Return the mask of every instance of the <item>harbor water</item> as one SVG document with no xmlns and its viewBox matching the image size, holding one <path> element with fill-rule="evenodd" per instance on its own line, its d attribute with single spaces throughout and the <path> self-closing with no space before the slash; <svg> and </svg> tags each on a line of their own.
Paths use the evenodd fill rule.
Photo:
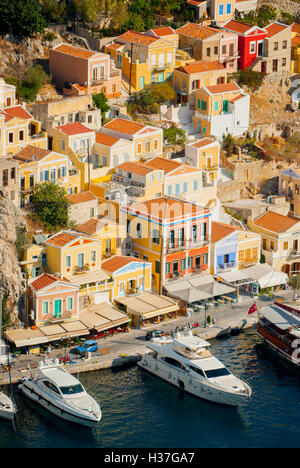
<svg viewBox="0 0 300 468">
<path fill-rule="evenodd" d="M 0 421 L 0 448 L 31 447 L 62 447 L 145 448 L 190 448 L 215 447 L 298 447 L 300 440 L 300 386 L 299 371 L 281 361 L 264 347 L 253 329 L 249 329 L 238 336 L 211 341 L 212 351 L 231 371 L 249 384 L 254 392 L 251 401 L 238 409 L 216 405 L 193 397 L 135 366 L 119 370 L 102 370 L 98 372 L 81 374 L 79 378 L 87 390 L 92 393 L 100 404 L 103 412 L 103 418 L 97 427 L 90 429 L 70 424 L 55 417 L 34 403 L 20 395 L 14 386 L 15 398 L 20 411 L 14 428 L 7 421 Z"/>
</svg>

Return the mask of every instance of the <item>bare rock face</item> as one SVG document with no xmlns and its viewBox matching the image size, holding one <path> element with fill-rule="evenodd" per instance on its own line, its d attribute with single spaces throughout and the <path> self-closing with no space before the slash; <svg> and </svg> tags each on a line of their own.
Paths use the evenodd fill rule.
<svg viewBox="0 0 300 468">
<path fill-rule="evenodd" d="M 0 196 L 0 294 L 6 298 L 6 303 L 8 311 L 10 311 L 12 323 L 18 323 L 18 310 L 19 306 L 22 301 L 22 296 L 25 290 L 25 286 L 18 260 L 15 244 L 16 238 L 16 228 L 19 226 L 25 226 L 25 221 L 21 213 L 9 199 Z"/>
</svg>

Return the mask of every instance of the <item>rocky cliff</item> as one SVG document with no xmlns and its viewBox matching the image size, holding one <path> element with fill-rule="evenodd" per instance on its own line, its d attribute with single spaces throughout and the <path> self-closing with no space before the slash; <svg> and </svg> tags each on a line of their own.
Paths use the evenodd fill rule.
<svg viewBox="0 0 300 468">
<path fill-rule="evenodd" d="M 20 226 L 25 226 L 25 222 L 21 213 L 10 200 L 1 196 L 0 193 L 0 292 L 6 299 L 7 308 L 11 315 L 11 323 L 18 323 L 18 309 L 22 300 L 22 296 L 24 292 L 24 286 L 25 286 L 18 260 L 15 244 L 17 236 L 16 228 Z"/>
</svg>

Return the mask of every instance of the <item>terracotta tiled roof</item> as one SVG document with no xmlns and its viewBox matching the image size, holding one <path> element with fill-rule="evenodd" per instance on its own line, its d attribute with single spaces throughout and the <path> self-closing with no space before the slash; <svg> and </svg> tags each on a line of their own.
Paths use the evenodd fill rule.
<svg viewBox="0 0 300 468">
<path fill-rule="evenodd" d="M 193 23 L 189 23 L 181 27 L 176 30 L 177 33 L 180 34 L 193 38 L 202 40 L 213 36 L 217 34 L 220 34 L 221 31 L 217 29 L 211 28 L 207 26 L 197 24 Z"/>
<path fill-rule="evenodd" d="M 175 175 L 187 173 L 199 172 L 199 169 L 180 162 L 173 160 L 165 158 L 159 157 L 157 157 L 153 159 L 146 162 L 145 165 L 150 167 L 154 169 L 158 169 L 163 170 L 167 174 L 175 170 L 174 175 Z"/>
<path fill-rule="evenodd" d="M 15 107 L 10 107 L 4 108 L 0 111 L 5 115 L 5 122 L 7 122 L 14 118 L 29 119 L 33 119 L 32 115 L 21 106 L 13 106 Z"/>
<path fill-rule="evenodd" d="M 155 28 L 151 29 L 152 32 L 159 37 L 175 34 L 175 31 L 170 27 L 162 27 L 158 28 Z"/>
<path fill-rule="evenodd" d="M 273 232 L 281 233 L 286 231 L 299 222 L 299 220 L 270 211 L 269 211 L 254 221 L 254 224 L 258 226 Z"/>
<path fill-rule="evenodd" d="M 72 233 L 65 231 L 63 231 L 55 235 L 46 241 L 47 244 L 56 246 L 61 247 L 62 247 L 69 243 L 73 240 L 77 239 L 79 236 L 79 234 Z"/>
<path fill-rule="evenodd" d="M 104 218 L 102 219 L 91 219 L 81 225 L 77 227 L 76 231 L 81 232 L 88 235 L 92 235 L 102 230 L 108 226 L 118 226 L 118 223 L 115 222 L 109 219 Z"/>
<path fill-rule="evenodd" d="M 111 146 L 115 144 L 115 143 L 119 141 L 119 139 L 106 134 L 101 132 L 96 132 L 96 142 L 105 146 Z"/>
<path fill-rule="evenodd" d="M 146 125 L 142 124 L 128 120 L 119 118 L 115 118 L 115 119 L 108 123 L 104 125 L 104 128 L 106 128 L 130 135 L 133 135 L 144 128 L 145 126 Z"/>
<path fill-rule="evenodd" d="M 103 262 L 102 263 L 102 269 L 110 273 L 114 273 L 115 272 L 121 268 L 133 262 L 136 262 L 144 264 L 145 262 L 142 260 L 134 257 L 128 256 L 115 256 Z"/>
<path fill-rule="evenodd" d="M 153 168 L 149 168 L 144 164 L 136 162 L 126 162 L 124 163 L 119 165 L 116 169 L 120 169 L 124 171 L 129 172 L 140 175 L 146 175 L 149 173 L 153 172 L 154 169 Z"/>
<path fill-rule="evenodd" d="M 43 158 L 51 153 L 51 151 L 46 149 L 40 148 L 30 145 L 28 145 L 13 156 L 12 159 L 19 161 L 20 163 L 24 162 L 24 163 L 28 162 L 39 161 L 43 159 Z"/>
<path fill-rule="evenodd" d="M 201 1 L 195 0 L 188 0 L 187 3 L 188 4 L 196 6 L 199 6 L 207 0 L 199 0 Z"/>
<path fill-rule="evenodd" d="M 57 129 L 69 136 L 84 133 L 89 133 L 94 132 L 94 131 L 78 122 L 73 122 L 75 123 L 72 123 L 57 127 Z"/>
<path fill-rule="evenodd" d="M 265 28 L 267 31 L 268 32 L 267 37 L 272 37 L 281 32 L 284 31 L 289 28 L 289 26 L 275 22 L 271 24 L 265 27 Z"/>
<path fill-rule="evenodd" d="M 60 45 L 53 49 L 54 50 L 58 52 L 60 52 L 73 56 L 81 58 L 88 59 L 98 53 L 94 51 L 89 51 L 89 50 L 77 47 L 67 44 L 60 44 Z"/>
<path fill-rule="evenodd" d="M 55 277 L 49 274 L 44 273 L 31 283 L 30 286 L 33 289 L 37 291 L 46 287 L 58 281 L 58 278 Z"/>
<path fill-rule="evenodd" d="M 204 214 L 205 213 L 209 214 L 210 210 L 198 205 L 188 202 L 182 200 L 165 197 L 149 200 L 142 203 L 138 203 L 130 205 L 127 207 L 129 214 L 132 210 L 140 214 L 146 214 L 152 217 L 156 218 L 160 220 L 170 221 L 176 218 L 180 218 L 183 219 L 188 216 L 194 215 L 198 213 Z"/>
<path fill-rule="evenodd" d="M 292 38 L 292 44 L 297 46 L 300 45 L 300 37 L 296 36 L 297 37 Z"/>
<path fill-rule="evenodd" d="M 211 225 L 211 239 L 212 243 L 214 243 L 222 239 L 233 232 L 237 230 L 241 231 L 243 230 L 239 228 L 234 226 L 223 223 L 216 222 L 212 222 Z"/>
<path fill-rule="evenodd" d="M 191 74 L 198 73 L 215 70 L 224 70 L 224 66 L 220 61 L 216 60 L 217 61 L 210 61 L 212 62 L 205 61 L 201 61 L 197 62 L 189 63 L 184 66 L 179 67 L 175 69 L 175 71 L 177 70 L 183 72 L 187 74 Z"/>
<path fill-rule="evenodd" d="M 97 197 L 90 192 L 88 191 L 84 191 L 86 192 L 80 192 L 76 194 L 68 195 L 67 198 L 75 204 L 78 204 L 87 202 L 97 200 Z"/>
<path fill-rule="evenodd" d="M 111 43 L 105 46 L 110 49 L 117 50 L 122 47 L 124 46 L 124 44 L 117 41 Z"/>
<path fill-rule="evenodd" d="M 233 82 L 229 82 L 231 83 L 227 83 L 211 86 L 206 86 L 206 89 L 212 94 L 219 94 L 229 92 L 240 91 L 240 90 L 239 86 L 235 83 Z"/>
<path fill-rule="evenodd" d="M 294 32 L 298 34 L 300 34 L 300 24 L 298 23 L 294 23 L 292 26 L 292 32 Z"/>
<path fill-rule="evenodd" d="M 156 41 L 160 39 L 144 34 L 138 32 L 132 31 L 129 30 L 123 34 L 118 37 L 118 41 L 122 40 L 127 41 L 131 43 L 133 43 L 145 45 L 150 45 L 156 42 Z"/>
<path fill-rule="evenodd" d="M 203 138 L 192 144 L 192 146 L 196 147 L 197 148 L 201 148 L 216 142 L 215 140 L 207 138 Z"/>
</svg>

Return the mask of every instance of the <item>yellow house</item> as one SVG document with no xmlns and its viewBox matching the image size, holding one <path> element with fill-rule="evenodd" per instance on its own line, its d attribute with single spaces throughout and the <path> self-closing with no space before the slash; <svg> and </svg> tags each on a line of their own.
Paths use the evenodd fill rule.
<svg viewBox="0 0 300 468">
<path fill-rule="evenodd" d="M 29 144 L 46 150 L 48 142 L 46 133 L 41 131 L 41 126 L 40 122 L 36 121 L 30 113 L 22 105 L 7 107 L 0 109 L 0 156 L 5 155 L 12 156 L 27 145 Z"/>
<path fill-rule="evenodd" d="M 79 192 L 81 185 L 80 172 L 73 167 L 69 159 L 66 155 L 49 150 L 40 148 L 29 145 L 14 155 L 12 159 L 19 163 L 20 197 L 20 206 L 24 207 L 29 200 L 35 186 L 40 183 L 47 182 L 52 182 L 63 186 L 68 194 Z"/>
<path fill-rule="evenodd" d="M 124 139 L 133 143 L 134 151 L 134 159 L 148 159 L 157 156 L 161 156 L 163 149 L 163 129 L 126 119 L 116 118 L 102 126 L 102 132 L 113 137 Z"/>
<path fill-rule="evenodd" d="M 265 258 L 266 263 L 272 266 L 274 270 L 281 271 L 289 275 L 300 274 L 300 222 L 298 218 L 286 216 L 270 211 L 269 211 L 256 219 L 248 218 L 248 226 L 251 230 L 260 234 L 262 238 L 262 254 Z"/>
<path fill-rule="evenodd" d="M 141 33 L 132 31 L 128 31 L 117 38 L 115 42 L 104 47 L 106 53 L 110 55 L 115 62 L 116 67 L 121 69 L 123 75 L 128 83 L 129 91 L 139 91 L 153 84 L 165 82 L 170 80 L 172 72 L 175 66 L 176 57 L 177 41 L 176 34 L 170 33 L 169 28 L 165 37 L 161 32 L 157 34 L 150 31 L 145 33 Z"/>
<path fill-rule="evenodd" d="M 123 244 L 127 237 L 126 226 L 118 223 L 107 218 L 103 218 L 99 219 L 92 219 L 83 224 L 79 225 L 76 230 L 81 233 L 95 238 L 101 240 L 101 255 L 102 259 L 109 258 L 113 255 L 122 255 Z"/>
<path fill-rule="evenodd" d="M 285 196 L 286 200 L 290 202 L 290 210 L 298 216 L 300 215 L 300 168 L 296 167 L 295 168 L 287 169 L 281 171 L 279 177 L 279 188 L 278 193 Z"/>
<path fill-rule="evenodd" d="M 50 273 L 57 274 L 71 283 L 80 285 L 80 296 L 85 303 L 100 303 L 107 299 L 107 284 L 108 276 L 101 270 L 101 240 L 72 231 L 62 231 L 47 239 L 45 243 L 47 256 L 47 267 Z"/>
<path fill-rule="evenodd" d="M 15 106 L 16 102 L 16 87 L 12 85 L 6 83 L 4 79 L 0 78 L 0 108 L 6 107 Z"/>
<path fill-rule="evenodd" d="M 220 143 L 215 140 L 211 138 L 203 138 L 197 140 L 193 142 L 190 142 L 185 145 L 185 161 L 189 164 L 202 170 L 204 174 L 204 183 L 214 183 L 218 180 L 219 176 L 220 166 Z"/>
<path fill-rule="evenodd" d="M 292 49 L 291 64 L 291 73 L 293 74 L 300 73 L 300 24 L 296 23 L 295 22 L 292 26 L 292 34 L 291 45 Z"/>
<path fill-rule="evenodd" d="M 115 256 L 103 262 L 102 267 L 105 273 L 110 276 L 111 279 L 109 283 L 110 293 L 110 299 L 112 303 L 116 297 L 117 298 L 128 295 L 133 295 L 145 291 L 151 291 L 152 273 L 152 264 L 134 257 L 126 256 Z"/>
<path fill-rule="evenodd" d="M 23 270 L 26 271 L 29 279 L 38 277 L 43 272 L 46 265 L 47 256 L 46 253 L 46 247 L 42 245 L 32 244 L 25 250 L 24 254 L 23 261 L 19 263 L 21 264 Z"/>
</svg>

